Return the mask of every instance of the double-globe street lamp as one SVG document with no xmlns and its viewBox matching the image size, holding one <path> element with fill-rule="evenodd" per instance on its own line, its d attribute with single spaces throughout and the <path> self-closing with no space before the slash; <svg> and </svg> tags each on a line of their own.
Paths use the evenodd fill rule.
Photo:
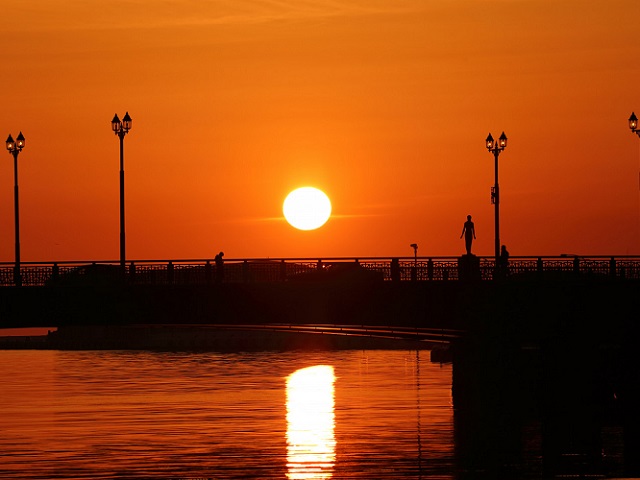
<svg viewBox="0 0 640 480">
<path fill-rule="evenodd" d="M 14 140 L 10 134 L 6 141 L 6 147 L 9 152 L 14 158 L 14 209 L 15 231 L 15 256 L 14 279 L 14 284 L 17 286 L 21 286 L 20 258 L 19 209 L 18 171 L 18 156 L 24 147 L 25 145 L 25 139 L 21 131 L 14 142 Z"/>
<path fill-rule="evenodd" d="M 125 246 L 125 217 L 124 194 L 124 136 L 128 133 L 132 126 L 132 120 L 127 111 L 121 122 L 117 114 L 116 113 L 111 122 L 112 129 L 119 138 L 120 142 L 120 266 L 124 272 L 126 259 Z"/>
<path fill-rule="evenodd" d="M 498 178 L 498 158 L 500 154 L 507 146 L 507 137 L 503 131 L 497 142 L 495 142 L 490 132 L 486 140 L 486 147 L 490 153 L 494 154 L 495 166 L 495 183 L 491 191 L 491 201 L 495 207 L 495 265 L 497 270 L 499 264 L 500 250 L 499 217 L 499 206 L 500 200 Z"/>
<path fill-rule="evenodd" d="M 638 129 L 638 119 L 633 111 L 631 115 L 629 118 L 628 123 L 629 123 L 629 127 L 633 133 L 637 134 L 639 138 L 640 136 L 640 129 Z M 640 170 L 638 175 L 639 175 L 638 179 L 639 183 L 639 190 L 640 188 Z"/>
<path fill-rule="evenodd" d="M 638 129 L 638 119 L 633 111 L 628 121 L 629 123 L 629 128 L 631 129 L 632 133 L 636 133 L 640 138 L 640 129 Z"/>
</svg>

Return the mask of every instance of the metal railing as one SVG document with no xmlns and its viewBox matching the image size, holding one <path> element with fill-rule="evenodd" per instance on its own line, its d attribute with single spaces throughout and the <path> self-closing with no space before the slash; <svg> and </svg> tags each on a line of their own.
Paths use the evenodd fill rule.
<svg viewBox="0 0 640 480">
<path fill-rule="evenodd" d="M 134 285 L 190 285 L 224 283 L 251 283 L 298 282 L 323 280 L 348 281 L 376 280 L 399 282 L 455 281 L 465 277 L 459 257 L 395 257 L 348 258 L 338 257 L 321 259 L 303 258 L 288 258 L 270 259 L 258 258 L 225 260 L 223 266 L 217 266 L 212 259 L 192 260 L 141 260 L 129 261 L 123 270 L 117 261 L 22 262 L 21 267 L 22 286 L 107 284 L 124 282 Z M 640 256 L 557 256 L 553 257 L 512 257 L 506 266 L 496 266 L 494 257 L 477 257 L 477 266 L 474 271 L 475 279 L 488 281 L 497 279 L 513 281 L 541 278 L 550 280 L 581 277 L 627 279 L 640 279 Z M 14 263 L 0 263 L 0 286 L 13 286 L 15 282 Z"/>
</svg>

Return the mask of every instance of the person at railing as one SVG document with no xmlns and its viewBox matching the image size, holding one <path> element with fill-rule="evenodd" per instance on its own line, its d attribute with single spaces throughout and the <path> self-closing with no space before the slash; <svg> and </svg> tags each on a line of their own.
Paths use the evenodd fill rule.
<svg viewBox="0 0 640 480">
<path fill-rule="evenodd" d="M 220 251 L 214 258 L 216 269 L 216 281 L 221 284 L 224 278 L 224 259 L 223 261 L 224 252 Z"/>
<path fill-rule="evenodd" d="M 509 273 L 509 253 L 505 245 L 502 244 L 499 259 L 499 268 L 501 276 L 506 277 Z"/>
<path fill-rule="evenodd" d="M 472 240 L 476 239 L 474 223 L 472 221 L 472 216 L 467 214 L 467 221 L 464 223 L 462 233 L 460 238 L 465 237 L 465 243 L 467 255 L 471 255 Z"/>
</svg>

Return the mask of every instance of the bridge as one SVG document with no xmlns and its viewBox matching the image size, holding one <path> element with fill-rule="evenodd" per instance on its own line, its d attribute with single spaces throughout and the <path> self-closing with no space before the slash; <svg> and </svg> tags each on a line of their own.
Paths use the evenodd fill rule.
<svg viewBox="0 0 640 480">
<path fill-rule="evenodd" d="M 622 428 L 626 474 L 640 476 L 640 413 L 640 374 L 638 304 L 640 289 L 640 256 L 568 256 L 511 258 L 507 266 L 497 266 L 491 257 L 264 259 L 229 259 L 222 267 L 211 260 L 129 261 L 123 269 L 118 262 L 27 262 L 21 265 L 19 282 L 13 264 L 0 264 L 0 328 L 35 326 L 60 327 L 48 348 L 135 348 L 239 350 L 305 348 L 382 348 L 401 339 L 408 348 L 450 343 L 453 366 L 452 391 L 457 423 L 465 428 L 459 444 L 460 450 L 481 448 L 469 466 L 489 472 L 505 465 L 499 452 L 510 451 L 521 442 L 531 414 L 541 416 L 545 469 L 549 477 L 566 472 L 566 461 L 576 462 L 575 471 L 601 477 L 606 433 Z"/>
<path fill-rule="evenodd" d="M 212 259 L 128 261 L 123 268 L 118 261 L 26 262 L 17 271 L 13 263 L 0 263 L 0 328 L 40 327 L 155 325 L 230 325 L 257 326 L 268 329 L 272 326 L 323 326 L 329 334 L 333 326 L 351 327 L 369 336 L 407 338 L 398 328 L 410 329 L 410 337 L 419 340 L 438 340 L 444 333 L 457 337 L 464 333 L 486 338 L 496 332 L 520 344 L 539 341 L 559 329 L 582 334 L 588 329 L 594 337 L 621 336 L 635 327 L 636 305 L 640 283 L 640 256 L 588 256 L 563 255 L 550 257 L 512 257 L 507 265 L 496 265 L 493 257 L 311 258 L 268 258 L 230 259 L 219 265 Z"/>
<path fill-rule="evenodd" d="M 407 257 L 263 258 L 235 259 L 225 260 L 223 266 L 217 265 L 213 259 L 185 260 L 132 260 L 122 269 L 118 261 L 92 261 L 22 262 L 18 271 L 13 263 L 0 262 L 0 287 L 15 286 L 46 286 L 62 280 L 65 284 L 114 280 L 118 279 L 130 285 L 151 284 L 199 285 L 217 282 L 232 283 L 267 283 L 310 280 L 336 277 L 346 273 L 350 267 L 359 267 L 362 273 L 376 274 L 380 280 L 404 282 L 411 281 L 447 281 L 464 279 L 464 259 L 468 256 L 456 257 Z M 640 256 L 593 256 L 561 255 L 544 257 L 536 256 L 511 257 L 506 267 L 496 265 L 494 257 L 472 257 L 476 263 L 477 279 L 487 281 L 507 277 L 511 280 L 527 280 L 536 275 L 548 278 L 567 274 L 597 276 L 621 279 L 640 279 Z"/>
</svg>

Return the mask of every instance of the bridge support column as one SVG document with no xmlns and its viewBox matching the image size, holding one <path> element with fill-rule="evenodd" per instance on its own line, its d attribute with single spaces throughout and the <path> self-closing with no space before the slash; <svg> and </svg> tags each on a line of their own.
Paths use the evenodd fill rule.
<svg viewBox="0 0 640 480">
<path fill-rule="evenodd" d="M 400 274 L 400 270 L 399 259 L 394 257 L 391 261 L 390 268 L 390 274 L 391 280 L 395 282 L 399 282 L 401 278 Z"/>
<path fill-rule="evenodd" d="M 538 257 L 536 264 L 537 270 L 537 275 L 541 277 L 543 273 L 544 269 L 543 261 L 541 257 Z"/>
<path fill-rule="evenodd" d="M 129 281 L 131 284 L 135 283 L 136 267 L 134 262 L 130 262 L 129 275 Z"/>
<path fill-rule="evenodd" d="M 637 352 L 637 340 L 640 330 L 635 322 L 626 330 L 625 340 L 623 344 L 621 385 L 617 394 L 622 407 L 622 421 L 623 427 L 625 475 L 636 477 L 640 476 L 640 412 L 637 407 L 640 403 L 640 359 Z"/>
<path fill-rule="evenodd" d="M 172 262 L 170 261 L 167 266 L 167 280 L 169 284 L 173 284 L 174 280 L 174 266 Z"/>
<path fill-rule="evenodd" d="M 481 280 L 480 263 L 478 257 L 472 254 L 462 255 L 458 260 L 458 276 L 459 280 L 464 281 L 477 281 Z"/>
<path fill-rule="evenodd" d="M 207 285 L 211 284 L 212 282 L 212 268 L 211 264 L 209 260 L 207 260 L 204 268 L 205 270 L 205 281 Z"/>
<path fill-rule="evenodd" d="M 286 263 L 284 259 L 282 261 L 281 259 L 280 270 L 280 281 L 282 282 L 286 281 L 287 276 Z"/>
<path fill-rule="evenodd" d="M 247 260 L 244 260 L 242 266 L 242 273 L 243 283 L 248 283 L 249 281 L 249 268 Z"/>
<path fill-rule="evenodd" d="M 471 474 L 483 472 L 493 476 L 505 478 L 516 478 L 517 466 L 521 461 L 524 415 L 527 399 L 525 392 L 520 358 L 516 347 L 505 341 L 485 338 L 481 340 L 467 339 L 453 344 L 453 368 L 452 389 L 454 413 L 454 432 L 456 456 L 460 467 Z"/>
<path fill-rule="evenodd" d="M 616 277 L 616 261 L 614 257 L 611 257 L 609 264 L 609 272 L 611 277 L 614 278 Z"/>
</svg>

